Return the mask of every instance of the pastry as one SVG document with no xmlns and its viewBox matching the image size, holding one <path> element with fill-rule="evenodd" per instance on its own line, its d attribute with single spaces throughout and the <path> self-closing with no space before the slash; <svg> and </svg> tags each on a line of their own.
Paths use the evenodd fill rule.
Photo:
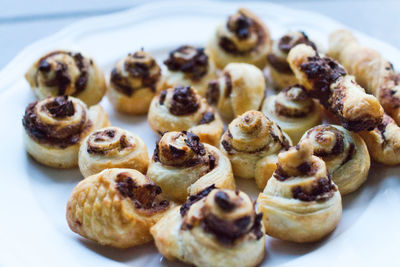
<svg viewBox="0 0 400 267">
<path fill-rule="evenodd" d="M 160 89 L 162 83 L 161 74 L 161 70 L 157 63 L 150 54 L 142 50 L 141 50 L 127 56 L 118 61 L 118 62 L 111 72 L 110 81 L 110 88 L 108 94 L 109 99 L 116 110 L 128 114 L 137 115 L 146 114 L 152 99 Z"/>
<path fill-rule="evenodd" d="M 173 205 L 162 196 L 162 192 L 160 187 L 156 185 L 140 172 L 132 169 L 126 169 L 114 168 L 104 170 L 97 174 L 88 177 L 80 182 L 73 190 L 67 204 L 66 216 L 69 227 L 74 232 L 86 238 L 97 242 L 102 245 L 112 246 L 119 248 L 127 248 L 143 244 L 153 240 L 149 230 L 165 213 Z"/>
<path fill-rule="evenodd" d="M 194 195 L 190 196 L 183 206 L 174 208 L 149 230 L 154 238 L 157 248 L 164 257 L 170 260 L 177 259 L 196 266 L 257 266 L 262 260 L 265 253 L 265 235 L 262 223 L 262 213 L 256 213 L 252 202 L 246 194 L 238 190 L 216 189 L 213 185 Z"/>
<path fill-rule="evenodd" d="M 341 196 L 336 186 L 331 180 L 323 160 L 313 155 L 313 149 L 312 142 L 307 139 L 302 141 L 296 146 L 278 155 L 278 167 L 257 200 L 257 210 L 264 214 L 263 219 L 266 233 L 271 236 L 279 239 L 302 243 L 317 241 L 327 235 L 335 229 L 341 217 L 342 211 Z"/>
<path fill-rule="evenodd" d="M 230 159 L 235 177 L 250 179 L 254 178 L 259 188 L 263 189 L 276 168 L 277 158 L 278 153 L 292 145 L 290 138 L 271 120 L 267 118 L 264 114 L 258 111 L 248 111 L 232 121 L 229 125 L 227 131 L 222 135 L 220 146 L 220 150 Z"/>
<path fill-rule="evenodd" d="M 354 75 L 358 83 L 365 88 L 367 92 L 372 94 L 377 97 L 385 111 L 389 115 L 400 125 L 400 78 L 399 74 L 395 72 L 391 63 L 383 58 L 380 53 L 373 49 L 361 46 L 353 35 L 348 30 L 338 30 L 331 33 L 329 39 L 329 55 L 339 61 L 346 69 L 350 74 Z"/>
<path fill-rule="evenodd" d="M 95 131 L 85 138 L 80 147 L 79 154 L 79 167 L 82 174 L 85 177 L 98 173 L 104 169 L 115 168 L 124 168 L 135 169 L 144 174 L 146 173 L 149 163 L 149 159 L 146 146 L 143 140 L 138 136 L 120 128 L 116 127 L 109 127 L 96 131 Z"/>
<path fill-rule="evenodd" d="M 365 93 L 364 89 L 356 83 L 353 76 L 347 74 L 343 67 L 329 57 L 322 57 L 310 46 L 304 44 L 300 44 L 291 49 L 288 56 L 288 61 L 294 73 L 300 84 L 304 86 L 310 95 L 315 98 L 319 99 L 320 103 L 338 117 L 345 128 L 352 131 L 360 131 L 375 128 L 382 120 L 384 111 L 378 100 L 373 96 Z"/>
<path fill-rule="evenodd" d="M 25 77 L 32 89 L 35 95 L 39 99 L 43 99 L 49 97 L 61 96 L 66 95 L 75 97 L 80 99 L 89 106 L 97 104 L 102 98 L 106 92 L 106 85 L 103 72 L 93 60 L 77 52 L 63 51 L 60 50 L 51 52 L 43 56 L 32 65 L 26 73 Z"/>
<path fill-rule="evenodd" d="M 218 68 L 223 69 L 227 64 L 235 62 L 252 64 L 263 70 L 267 62 L 267 54 L 270 52 L 272 43 L 268 27 L 254 14 L 245 8 L 240 8 L 237 12 L 229 17 L 227 22 L 220 24 L 208 44 L 207 49 L 209 52 L 212 59 Z"/>
<path fill-rule="evenodd" d="M 216 106 L 220 114 L 227 119 L 232 119 L 250 110 L 259 110 L 265 94 L 265 82 L 263 74 L 259 69 L 252 65 L 244 63 L 231 63 L 226 66 L 218 79 L 210 82 L 206 96 L 208 103 Z"/>
<path fill-rule="evenodd" d="M 209 58 L 206 52 L 203 48 L 198 48 L 186 45 L 178 48 L 170 52 L 169 58 L 163 62 L 166 65 L 167 69 L 164 79 L 163 89 L 178 86 L 193 86 L 201 96 L 205 96 L 209 81 L 216 78 L 216 71 L 214 63 Z"/>
<path fill-rule="evenodd" d="M 302 138 L 302 140 L 308 139 L 311 140 L 313 147 L 313 154 L 319 157 L 325 161 L 326 167 L 333 181 L 338 187 L 339 191 L 343 195 L 350 193 L 358 189 L 367 178 L 370 165 L 370 158 L 367 147 L 364 141 L 357 133 L 351 132 L 340 126 L 334 125 L 319 125 L 307 131 Z"/>
<path fill-rule="evenodd" d="M 286 88 L 276 95 L 272 95 L 266 98 L 263 104 L 261 111 L 270 119 L 279 125 L 283 131 L 289 135 L 293 143 L 297 144 L 304 132 L 316 125 L 320 124 L 321 120 L 320 104 L 307 95 L 306 90 L 301 85 L 294 85 Z"/>
<path fill-rule="evenodd" d="M 291 69 L 287 61 L 287 57 L 290 49 L 299 44 L 306 44 L 317 50 L 316 46 L 308 37 L 304 32 L 296 31 L 290 31 L 283 36 L 278 40 L 274 41 L 272 47 L 272 51 L 267 55 L 267 59 L 269 64 L 271 77 L 275 85 L 278 89 L 282 89 L 294 85 L 298 83 L 296 78 Z"/>
<path fill-rule="evenodd" d="M 148 169 L 147 176 L 162 188 L 165 195 L 172 200 L 179 202 L 184 202 L 188 195 L 197 193 L 209 185 L 214 184 L 220 188 L 235 189 L 235 184 L 229 159 L 216 148 L 210 145 L 201 143 L 198 136 L 192 133 L 183 131 L 184 132 L 168 132 L 163 135 L 157 144 L 151 161 Z"/>
<path fill-rule="evenodd" d="M 191 87 L 178 86 L 163 91 L 153 99 L 149 111 L 148 118 L 148 122 L 150 126 L 156 133 L 161 134 L 166 131 L 189 131 L 199 136 L 201 141 L 214 145 L 218 143 L 223 130 L 223 124 L 219 114 L 215 112 L 214 108 L 207 104 L 207 101 L 203 98 Z"/>
<path fill-rule="evenodd" d="M 100 105 L 95 105 L 88 109 L 82 101 L 76 98 L 67 96 L 60 96 L 47 98 L 32 103 L 27 106 L 22 122 L 24 127 L 23 138 L 25 147 L 28 153 L 37 161 L 45 165 L 57 168 L 68 168 L 77 166 L 78 162 L 78 154 L 80 143 L 91 131 L 105 127 L 110 125 L 107 115 Z"/>
</svg>

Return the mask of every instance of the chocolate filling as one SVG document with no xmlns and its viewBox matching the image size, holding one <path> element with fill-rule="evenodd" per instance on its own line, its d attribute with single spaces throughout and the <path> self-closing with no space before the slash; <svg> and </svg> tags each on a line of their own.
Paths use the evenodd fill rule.
<svg viewBox="0 0 400 267">
<path fill-rule="evenodd" d="M 215 116 L 213 112 L 206 111 L 208 112 L 205 112 L 201 119 L 199 123 L 199 125 L 203 124 L 207 124 L 215 120 Z"/>
<path fill-rule="evenodd" d="M 225 82 L 225 92 L 224 94 L 225 98 L 229 97 L 232 91 L 232 81 L 231 76 L 229 72 L 225 72 L 224 74 Z"/>
<path fill-rule="evenodd" d="M 196 95 L 194 91 L 192 90 L 190 86 L 186 87 L 180 86 L 174 88 L 173 97 L 172 95 L 171 105 L 169 109 L 170 113 L 177 116 L 192 114 L 198 110 L 200 106 Z"/>
<path fill-rule="evenodd" d="M 281 73 L 288 74 L 293 74 L 293 73 L 286 59 L 283 59 L 279 57 L 272 53 L 271 53 L 267 55 L 267 59 L 270 65 L 277 71 Z"/>
<path fill-rule="evenodd" d="M 303 201 L 322 201 L 328 199 L 333 196 L 333 195 L 336 190 L 329 177 L 327 178 L 321 178 L 314 182 L 311 192 L 307 192 L 303 190 L 300 186 L 293 187 L 292 192 L 294 198 Z"/>
<path fill-rule="evenodd" d="M 216 105 L 218 103 L 220 92 L 218 80 L 214 80 L 214 81 L 209 82 L 208 87 L 206 94 L 206 98 L 208 103 L 212 105 Z"/>
<path fill-rule="evenodd" d="M 190 147 L 192 151 L 194 151 L 197 155 L 204 156 L 206 153 L 204 145 L 200 142 L 200 138 L 196 135 L 190 132 L 185 132 L 185 131 L 182 133 L 186 134 L 187 138 L 184 139 L 186 144 Z"/>
<path fill-rule="evenodd" d="M 284 171 L 280 165 L 280 164 L 277 163 L 277 168 L 274 172 L 273 176 L 278 180 L 281 181 L 285 181 L 288 177 L 289 179 L 289 175 Z"/>
<path fill-rule="evenodd" d="M 180 208 L 180 213 L 183 218 L 189 210 L 192 205 L 202 199 L 206 197 L 212 190 L 216 189 L 215 185 L 213 184 L 204 189 L 195 195 L 191 195 L 187 200 Z"/>
<path fill-rule="evenodd" d="M 74 105 L 73 104 L 71 100 L 68 100 L 68 96 L 63 96 L 59 97 L 55 97 L 53 101 L 48 103 L 45 107 L 53 117 L 58 118 L 63 118 L 68 117 L 74 115 L 75 111 Z"/>
<path fill-rule="evenodd" d="M 284 53 L 289 53 L 291 49 L 295 46 L 299 44 L 305 44 L 312 47 L 316 52 L 317 49 L 315 45 L 312 41 L 310 41 L 307 35 L 303 32 L 301 32 L 301 37 L 297 38 L 294 41 L 292 36 L 288 35 L 283 36 L 279 41 L 278 46 L 279 49 Z"/>
<path fill-rule="evenodd" d="M 167 93 L 167 92 L 168 91 L 164 90 L 160 93 L 159 100 L 159 104 L 162 105 L 164 104 Z"/>
<path fill-rule="evenodd" d="M 217 205 L 223 210 L 229 212 L 235 209 L 236 208 L 236 204 L 235 203 L 231 201 L 228 194 L 223 191 L 219 191 L 215 194 L 214 198 Z"/>
</svg>

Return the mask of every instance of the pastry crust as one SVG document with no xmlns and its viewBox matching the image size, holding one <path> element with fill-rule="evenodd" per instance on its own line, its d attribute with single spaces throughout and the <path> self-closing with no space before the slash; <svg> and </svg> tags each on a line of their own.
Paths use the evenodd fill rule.
<svg viewBox="0 0 400 267">
<path fill-rule="evenodd" d="M 245 8 L 240 8 L 236 13 L 229 17 L 227 22 L 220 24 L 208 44 L 207 48 L 213 61 L 220 70 L 230 63 L 235 62 L 252 64 L 263 70 L 267 62 L 267 55 L 271 49 L 272 43 L 268 27 L 254 14 Z"/>
<path fill-rule="evenodd" d="M 81 144 L 79 152 L 79 168 L 83 176 L 86 177 L 98 173 L 104 169 L 115 168 L 124 168 L 135 169 L 144 174 L 146 173 L 149 163 L 149 159 L 146 146 L 143 140 L 138 136 L 120 128 L 116 127 L 107 127 L 91 133 Z"/>
<path fill-rule="evenodd" d="M 219 115 L 214 109 L 214 108 L 207 104 L 206 100 L 199 95 L 193 87 L 187 87 L 177 86 L 179 87 L 172 88 L 162 91 L 160 95 L 156 96 L 152 101 L 149 111 L 148 118 L 148 122 L 150 126 L 156 133 L 161 134 L 167 131 L 189 131 L 199 136 L 201 141 L 213 145 L 217 145 L 223 130 L 223 124 Z"/>
<path fill-rule="evenodd" d="M 172 205 L 166 200 L 162 196 L 160 187 L 151 182 L 148 178 L 138 171 L 131 169 L 107 169 L 97 174 L 88 177 L 80 182 L 74 189 L 67 203 L 66 217 L 70 229 L 76 233 L 86 238 L 97 242 L 102 245 L 112 246 L 119 248 L 126 248 L 135 246 L 146 243 L 153 240 L 149 230 L 165 213 Z"/>
<path fill-rule="evenodd" d="M 262 214 L 257 214 L 250 199 L 245 193 L 238 191 L 216 189 L 209 187 L 198 194 L 191 196 L 183 206 L 172 210 L 155 225 L 151 229 L 157 248 L 163 256 L 170 260 L 177 259 L 196 266 L 255 266 L 261 262 L 265 253 L 265 237 L 264 228 L 261 221 Z"/>
<path fill-rule="evenodd" d="M 267 118 L 264 114 L 258 111 L 248 111 L 237 118 L 230 123 L 227 130 L 221 138 L 220 149 L 230 160 L 235 177 L 239 177 L 249 179 L 255 179 L 257 185 L 260 189 L 264 188 L 268 180 L 272 175 L 276 168 L 277 158 L 278 153 L 292 145 L 290 138 L 272 121 Z"/>
<path fill-rule="evenodd" d="M 103 72 L 95 62 L 90 58 L 85 56 L 78 52 L 64 51 L 60 50 L 51 52 L 43 56 L 35 62 L 28 70 L 24 76 L 30 85 L 35 95 L 38 99 L 66 95 L 78 98 L 90 106 L 94 105 L 100 102 L 107 89 Z"/>
<path fill-rule="evenodd" d="M 161 187 L 165 195 L 172 200 L 179 202 L 185 201 L 188 195 L 197 193 L 206 187 L 214 184 L 220 188 L 235 189 L 235 184 L 229 159 L 216 148 L 210 145 L 201 143 L 198 136 L 192 133 L 183 131 L 185 132 L 166 132 L 156 146 L 147 174 L 148 177 Z"/>
<path fill-rule="evenodd" d="M 80 143 L 90 132 L 110 125 L 107 115 L 101 106 L 95 105 L 88 109 L 84 103 L 77 98 L 65 96 L 59 97 L 52 97 L 31 103 L 26 109 L 23 121 L 24 130 L 23 135 L 24 144 L 27 151 L 36 161 L 48 166 L 58 168 L 69 168 L 77 166 L 78 162 L 78 155 Z"/>
<path fill-rule="evenodd" d="M 158 91 L 159 93 L 162 83 L 161 74 L 161 70 L 157 63 L 150 54 L 142 50 L 141 50 L 127 56 L 127 57 L 120 59 L 111 72 L 110 81 L 110 89 L 108 92 L 108 97 L 115 109 L 123 113 L 134 115 L 138 115 L 147 114 L 151 101 Z"/>
</svg>

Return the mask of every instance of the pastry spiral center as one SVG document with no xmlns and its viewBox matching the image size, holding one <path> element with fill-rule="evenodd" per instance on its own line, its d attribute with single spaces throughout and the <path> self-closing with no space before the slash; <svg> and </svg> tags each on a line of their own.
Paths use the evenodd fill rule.
<svg viewBox="0 0 400 267">
<path fill-rule="evenodd" d="M 200 99 L 196 92 L 192 88 L 188 86 L 188 87 L 179 86 L 175 87 L 172 93 L 172 97 L 170 97 L 169 106 L 169 110 L 171 114 L 178 116 L 192 114 L 197 111 L 200 107 Z"/>
<path fill-rule="evenodd" d="M 124 134 L 119 131 L 115 129 L 107 129 L 91 134 L 88 139 L 87 148 L 88 153 L 93 154 L 102 154 L 102 155 L 106 154 L 108 155 L 121 152 L 122 151 L 129 148 L 131 151 L 135 146 L 135 142 L 133 138 Z"/>
<path fill-rule="evenodd" d="M 297 118 L 304 117 L 312 111 L 314 103 L 312 99 L 307 95 L 304 88 L 300 86 L 296 85 L 296 86 L 289 87 L 285 89 L 276 96 L 275 103 L 275 111 L 278 115 L 286 117 Z"/>
</svg>

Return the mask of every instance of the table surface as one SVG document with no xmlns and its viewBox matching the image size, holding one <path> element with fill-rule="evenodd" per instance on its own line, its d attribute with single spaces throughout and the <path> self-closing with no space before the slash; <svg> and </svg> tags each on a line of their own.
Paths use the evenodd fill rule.
<svg viewBox="0 0 400 267">
<path fill-rule="evenodd" d="M 52 34 L 66 26 L 81 19 L 125 10 L 150 1 L 126 0 L 88 0 L 84 1 L 78 0 L 71 0 L 67 1 L 61 0 L 0 0 L 0 69 L 6 66 L 23 48 L 37 40 Z M 278 3 L 292 8 L 301 9 L 317 12 L 326 15 L 362 32 L 386 42 L 400 49 L 400 35 L 397 28 L 400 24 L 400 1 L 385 0 L 381 1 L 357 0 L 350 1 L 336 0 L 288 0 L 284 1 L 272 0 L 271 2 Z"/>
</svg>

